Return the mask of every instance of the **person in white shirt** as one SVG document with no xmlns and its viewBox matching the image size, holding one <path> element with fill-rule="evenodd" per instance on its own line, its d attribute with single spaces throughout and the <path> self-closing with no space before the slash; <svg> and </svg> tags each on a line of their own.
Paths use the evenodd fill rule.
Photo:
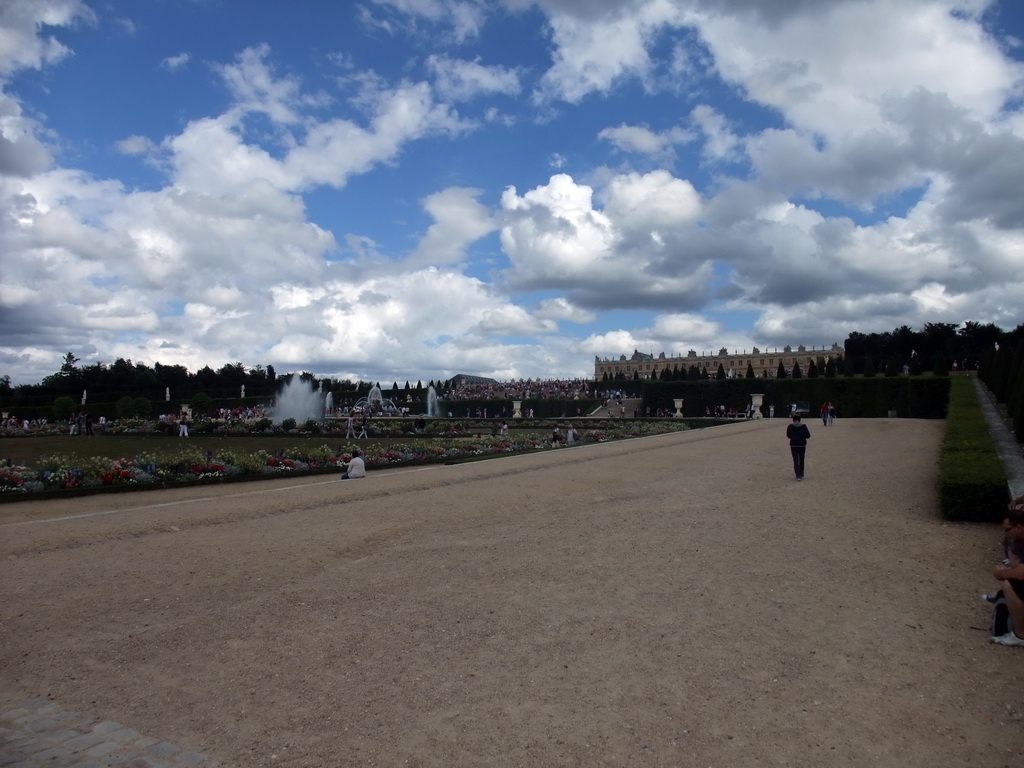
<svg viewBox="0 0 1024 768">
<path fill-rule="evenodd" d="M 362 452 L 357 450 L 354 454 L 348 465 L 347 470 L 340 479 L 344 480 L 361 478 L 365 478 L 365 463 L 362 457 Z"/>
</svg>

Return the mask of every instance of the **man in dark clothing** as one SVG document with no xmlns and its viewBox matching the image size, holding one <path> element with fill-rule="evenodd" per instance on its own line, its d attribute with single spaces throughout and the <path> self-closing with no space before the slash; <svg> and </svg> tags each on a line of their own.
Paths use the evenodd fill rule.
<svg viewBox="0 0 1024 768">
<path fill-rule="evenodd" d="M 808 427 L 801 422 L 800 414 L 794 413 L 792 419 L 792 423 L 788 425 L 786 435 L 789 440 L 793 461 L 796 480 L 802 480 L 804 475 L 804 469 L 807 440 L 811 437 Z"/>
</svg>

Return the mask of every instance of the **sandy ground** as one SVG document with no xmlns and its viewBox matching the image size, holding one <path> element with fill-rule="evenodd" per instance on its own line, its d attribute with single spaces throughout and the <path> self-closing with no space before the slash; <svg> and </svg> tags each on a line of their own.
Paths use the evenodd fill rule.
<svg viewBox="0 0 1024 768">
<path fill-rule="evenodd" d="M 338 482 L 321 477 L 0 506 L 2 582 L 0 685 L 28 697 L 46 696 L 190 746 L 229 766 L 1024 766 L 1024 650 L 988 644 L 988 606 L 978 599 L 999 552 L 997 526 L 946 524 L 935 512 L 935 476 L 942 421 L 850 420 L 826 429 L 813 420 L 806 481 L 794 482 L 781 419 L 458 466 L 372 472 L 365 481 Z"/>
</svg>

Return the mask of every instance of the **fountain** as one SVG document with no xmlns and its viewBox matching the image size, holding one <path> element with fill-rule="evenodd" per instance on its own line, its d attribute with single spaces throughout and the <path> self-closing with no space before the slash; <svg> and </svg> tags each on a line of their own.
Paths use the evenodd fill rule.
<svg viewBox="0 0 1024 768">
<path fill-rule="evenodd" d="M 438 418 L 442 415 L 434 386 L 430 385 L 428 388 L 427 399 L 427 410 L 426 417 Z"/>
<path fill-rule="evenodd" d="M 296 424 L 300 425 L 309 420 L 322 420 L 325 412 L 325 399 L 321 392 L 314 389 L 310 383 L 293 376 L 284 386 L 276 399 L 271 416 L 274 423 L 280 423 L 290 418 L 295 420 Z M 327 397 L 333 406 L 332 395 L 328 392 Z"/>
<path fill-rule="evenodd" d="M 356 401 L 354 408 L 356 411 L 368 413 L 368 414 L 378 416 L 382 415 L 389 416 L 399 415 L 401 412 L 391 399 L 383 397 L 380 388 L 374 385 L 370 390 L 367 396 Z"/>
</svg>

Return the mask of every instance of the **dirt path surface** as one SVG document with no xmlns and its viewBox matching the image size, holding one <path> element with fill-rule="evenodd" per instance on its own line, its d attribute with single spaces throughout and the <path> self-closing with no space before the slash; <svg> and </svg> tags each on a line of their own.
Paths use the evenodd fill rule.
<svg viewBox="0 0 1024 768">
<path fill-rule="evenodd" d="M 0 506 L 2 580 L 0 689 L 25 700 L 46 698 L 194 750 L 226 766 L 1024 766 L 1024 650 L 988 644 L 988 607 L 978 599 L 999 552 L 997 526 L 945 524 L 936 513 L 935 476 L 942 421 L 844 420 L 827 429 L 812 420 L 806 480 L 793 481 L 782 419 L 456 466 L 372 472 L 366 480 L 339 482 L 322 477 Z"/>
</svg>

